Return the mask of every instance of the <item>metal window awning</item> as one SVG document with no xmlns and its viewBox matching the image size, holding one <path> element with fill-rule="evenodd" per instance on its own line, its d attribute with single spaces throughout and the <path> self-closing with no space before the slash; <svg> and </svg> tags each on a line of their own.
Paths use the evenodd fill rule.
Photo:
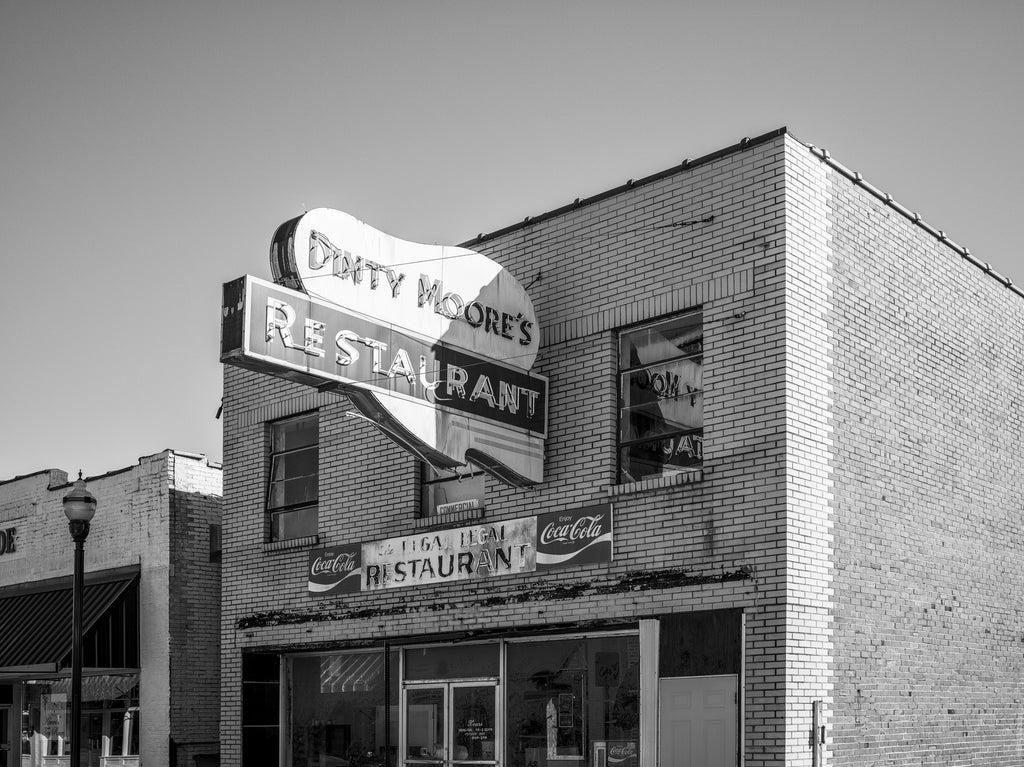
<svg viewBox="0 0 1024 767">
<path fill-rule="evenodd" d="M 65 578 L 43 584 L 12 587 L 0 589 L 0 675 L 56 673 L 70 652 L 72 643 L 71 633 L 73 600 L 71 578 Z M 87 576 L 84 584 L 82 626 L 84 635 L 122 601 L 127 598 L 137 599 L 138 590 L 129 588 L 140 578 L 137 569 L 127 573 L 123 571 Z"/>
</svg>

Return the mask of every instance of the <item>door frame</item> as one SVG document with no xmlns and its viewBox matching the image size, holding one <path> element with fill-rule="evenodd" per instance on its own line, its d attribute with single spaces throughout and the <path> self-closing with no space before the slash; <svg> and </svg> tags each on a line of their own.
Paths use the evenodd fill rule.
<svg viewBox="0 0 1024 767">
<path fill-rule="evenodd" d="M 731 674 L 705 674 L 671 677 L 658 677 L 657 682 L 658 711 L 657 716 L 657 737 L 654 746 L 655 758 L 660 764 L 662 744 L 662 683 L 671 681 L 709 679 L 732 679 L 734 683 L 733 688 L 735 710 L 733 720 L 735 750 L 733 764 L 737 767 L 743 764 L 743 747 L 744 737 L 742 725 L 742 716 L 743 694 L 742 675 L 733 673 Z"/>
<path fill-rule="evenodd" d="M 399 725 L 398 739 L 399 763 L 401 767 L 412 767 L 416 765 L 440 765 L 450 767 L 454 762 L 467 763 L 469 760 L 455 760 L 453 751 L 454 741 L 454 730 L 452 716 L 452 708 L 453 690 L 458 688 L 481 687 L 492 687 L 494 694 L 494 738 L 495 752 L 493 760 L 476 761 L 470 763 L 480 765 L 498 767 L 503 761 L 503 721 L 504 713 L 500 681 L 492 676 L 481 678 L 403 681 L 400 686 Z M 408 692 L 415 690 L 430 690 L 443 690 L 444 743 L 445 757 L 441 759 L 410 759 L 408 752 Z"/>
</svg>

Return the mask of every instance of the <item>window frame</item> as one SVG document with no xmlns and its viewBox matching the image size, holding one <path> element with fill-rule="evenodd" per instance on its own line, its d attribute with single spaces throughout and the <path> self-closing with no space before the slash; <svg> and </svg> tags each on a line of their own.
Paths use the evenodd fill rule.
<svg viewBox="0 0 1024 767">
<path fill-rule="evenodd" d="M 422 519 L 430 519 L 438 517 L 436 506 L 431 509 L 427 509 L 427 490 L 429 486 L 460 482 L 468 479 L 475 480 L 479 479 L 481 483 L 479 502 L 481 511 L 486 507 L 486 474 L 483 470 L 470 471 L 465 474 L 454 472 L 452 477 L 444 477 L 426 462 L 421 460 L 419 466 L 417 508 L 417 518 Z M 431 474 L 439 475 L 435 478 L 431 478 Z"/>
<path fill-rule="evenodd" d="M 264 502 L 265 526 L 265 541 L 272 543 L 293 540 L 317 534 L 319 523 L 318 508 L 319 504 L 320 448 L 320 420 L 318 409 L 288 416 L 266 423 L 266 480 Z M 273 492 L 276 484 L 295 477 L 290 477 L 274 480 L 275 459 L 308 450 L 312 447 L 316 450 L 315 472 L 311 475 L 297 475 L 301 477 L 313 476 L 316 481 L 316 491 L 312 500 L 305 500 L 293 503 L 284 503 L 276 506 L 272 505 Z M 312 420 L 314 424 L 315 441 L 311 444 L 304 444 L 295 448 L 275 451 L 276 430 L 289 423 L 301 420 Z M 314 520 L 314 530 L 304 535 L 290 536 L 275 536 L 275 518 L 280 515 L 290 515 L 312 509 Z"/>
<path fill-rule="evenodd" d="M 623 415 L 627 407 L 623 387 L 623 379 L 630 373 L 681 360 L 697 360 L 703 375 L 704 337 L 705 326 L 703 306 L 699 305 L 683 311 L 618 328 L 616 332 L 616 366 L 615 371 L 617 396 L 616 419 L 616 441 L 615 462 L 617 483 L 632 483 L 658 479 L 703 470 L 703 450 L 698 463 L 691 467 L 681 467 L 670 474 L 662 473 L 645 475 L 637 478 L 630 477 L 624 469 L 623 451 L 632 446 L 652 442 L 658 442 L 683 436 L 699 436 L 703 445 L 704 423 L 702 411 L 700 428 L 690 428 L 674 429 L 652 437 L 623 440 Z M 624 340 L 631 334 L 677 321 L 696 315 L 700 321 L 700 349 L 693 352 L 687 352 L 650 362 L 624 367 L 622 361 Z M 703 400 L 704 389 L 702 384 L 701 388 L 690 393 L 694 397 L 699 394 Z"/>
</svg>

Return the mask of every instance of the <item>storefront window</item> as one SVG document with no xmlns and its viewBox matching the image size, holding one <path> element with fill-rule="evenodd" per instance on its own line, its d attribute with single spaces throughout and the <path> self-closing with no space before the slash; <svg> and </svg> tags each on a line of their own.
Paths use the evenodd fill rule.
<svg viewBox="0 0 1024 767">
<path fill-rule="evenodd" d="M 384 764 L 389 747 L 393 760 L 397 755 L 399 720 L 398 653 L 391 653 L 390 723 L 385 718 L 385 656 L 381 651 L 292 656 L 288 660 L 288 715 L 289 727 L 288 766 L 293 767 L 378 767 Z M 385 724 L 390 724 L 390 737 Z"/>
<path fill-rule="evenodd" d="M 115 764 L 119 767 L 139 767 L 139 729 L 138 674 L 120 675 L 86 676 L 82 681 L 81 739 L 81 764 L 85 767 L 98 767 Z M 65 679 L 27 681 L 23 685 L 22 745 L 22 763 L 28 765 L 44 764 L 44 757 L 63 757 L 69 755 L 74 744 L 70 741 L 70 679 Z"/>
<path fill-rule="evenodd" d="M 426 680 L 460 678 L 495 677 L 499 674 L 499 647 L 496 643 L 430 647 L 405 650 L 405 678 L 411 680 Z"/>
<path fill-rule="evenodd" d="M 508 674 L 506 696 L 507 741 L 506 750 L 509 767 L 597 767 L 609 764 L 608 754 L 615 754 L 615 762 L 623 767 L 636 767 L 639 763 L 639 639 L 633 636 L 623 637 L 602 637 L 509 643 L 507 651 Z"/>
<path fill-rule="evenodd" d="M 279 763 L 280 700 L 280 656 L 268 653 L 244 653 L 242 659 L 242 690 L 241 713 L 242 737 L 242 764 L 247 765 L 275 765 Z"/>
<path fill-rule="evenodd" d="M 620 482 L 632 482 L 646 478 L 673 475 L 699 468 L 703 460 L 703 332 L 702 313 L 698 311 L 624 332 L 620 336 L 619 364 L 620 378 Z"/>
</svg>

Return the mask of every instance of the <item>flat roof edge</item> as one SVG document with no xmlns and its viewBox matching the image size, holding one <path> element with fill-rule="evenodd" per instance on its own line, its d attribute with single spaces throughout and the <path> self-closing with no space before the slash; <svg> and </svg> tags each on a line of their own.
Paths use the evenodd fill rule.
<svg viewBox="0 0 1024 767">
<path fill-rule="evenodd" d="M 891 194 L 885 193 L 866 181 L 861 173 L 852 170 L 832 158 L 828 150 L 795 139 L 808 149 L 810 153 L 880 201 L 910 221 L 959 255 L 964 259 L 1018 295 L 1024 298 L 1024 289 L 1014 283 L 1012 279 L 1001 274 L 994 270 L 989 263 L 981 261 L 972 255 L 969 249 L 951 240 L 943 230 L 939 230 L 923 220 L 919 214 L 910 210 L 895 200 Z"/>
<path fill-rule="evenodd" d="M 480 233 L 477 237 L 459 244 L 459 247 L 469 247 L 499 237 L 506 235 L 531 225 L 537 224 L 610 198 L 628 191 L 701 166 L 730 155 L 773 140 L 788 133 L 788 129 L 784 126 L 752 138 L 746 137 L 734 144 L 694 159 L 686 159 L 680 164 L 639 179 L 631 179 L 624 184 L 585 198 L 579 197 L 567 205 L 533 216 L 528 216 L 522 221 L 488 233 Z"/>
</svg>

